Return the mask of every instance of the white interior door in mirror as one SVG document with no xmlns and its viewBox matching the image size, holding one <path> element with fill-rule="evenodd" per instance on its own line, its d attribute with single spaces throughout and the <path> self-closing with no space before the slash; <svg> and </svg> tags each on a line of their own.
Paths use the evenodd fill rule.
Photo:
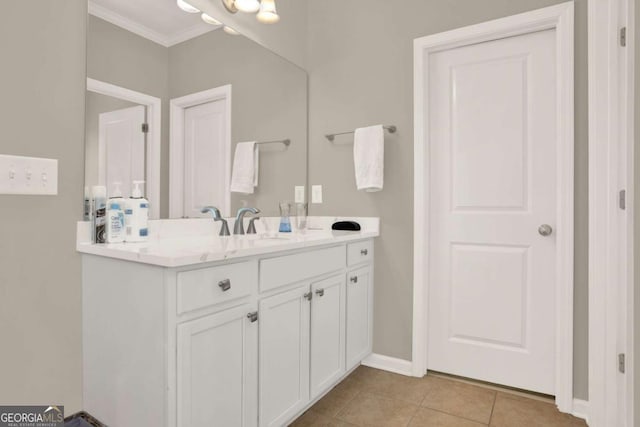
<svg viewBox="0 0 640 427">
<path fill-rule="evenodd" d="M 228 212 L 227 202 L 228 194 L 226 171 L 227 157 L 226 137 L 227 133 L 227 113 L 225 100 L 216 100 L 184 109 L 184 217 L 202 217 L 201 208 L 208 205 L 216 206 L 223 212 Z"/>
<path fill-rule="evenodd" d="M 555 390 L 555 292 L 556 250 L 555 233 L 544 236 L 537 231 L 542 223 L 555 227 L 557 193 L 557 99 L 555 30 L 546 30 L 442 51 L 433 55 L 429 65 L 430 153 L 431 172 L 429 315 L 428 369 L 482 380 L 553 395 Z"/>
<path fill-rule="evenodd" d="M 121 183 L 121 187 L 124 197 L 130 197 L 132 180 L 145 180 L 145 134 L 141 126 L 145 123 L 146 110 L 144 106 L 137 106 L 99 114 L 98 158 L 98 174 L 99 184 L 107 186 L 108 195 L 112 196 L 115 182 Z"/>
</svg>

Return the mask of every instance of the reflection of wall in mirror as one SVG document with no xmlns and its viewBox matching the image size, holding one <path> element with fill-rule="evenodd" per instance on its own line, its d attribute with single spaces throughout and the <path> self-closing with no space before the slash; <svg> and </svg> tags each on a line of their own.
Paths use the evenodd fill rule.
<svg viewBox="0 0 640 427">
<path fill-rule="evenodd" d="M 291 146 L 286 150 L 277 145 L 262 147 L 260 153 L 260 182 L 256 193 L 249 197 L 233 196 L 231 203 L 232 213 L 244 203 L 259 207 L 265 215 L 277 215 L 279 200 L 292 200 L 294 186 L 306 184 L 307 144 L 307 75 L 305 71 L 258 44 L 242 36 L 230 36 L 221 31 L 214 31 L 167 48 L 136 35 L 91 15 L 88 26 L 87 76 L 162 99 L 162 149 L 160 218 L 168 218 L 169 207 L 169 100 L 175 98 L 228 84 L 232 85 L 232 153 L 238 141 L 291 139 Z"/>
</svg>

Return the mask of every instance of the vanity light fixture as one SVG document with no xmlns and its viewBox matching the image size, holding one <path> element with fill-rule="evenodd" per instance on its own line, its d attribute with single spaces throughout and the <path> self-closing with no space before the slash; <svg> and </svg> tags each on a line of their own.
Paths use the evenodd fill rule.
<svg viewBox="0 0 640 427">
<path fill-rule="evenodd" d="M 234 29 L 233 28 L 228 26 L 224 26 L 223 29 L 224 32 L 230 35 L 239 35 L 239 32 Z"/>
<path fill-rule="evenodd" d="M 261 22 L 266 24 L 270 24 L 277 23 L 280 18 L 276 11 L 275 0 L 261 0 L 260 9 L 257 15 L 257 19 Z"/>
<path fill-rule="evenodd" d="M 234 14 L 239 10 L 243 12 L 253 13 L 257 12 L 257 18 L 260 23 L 270 24 L 278 22 L 280 18 L 276 10 L 275 0 L 221 0 L 227 11 Z"/>
<path fill-rule="evenodd" d="M 237 9 L 242 12 L 249 13 L 257 13 L 260 9 L 261 5 L 259 0 L 235 0 L 234 4 Z"/>
<path fill-rule="evenodd" d="M 201 16 L 202 20 L 206 23 L 212 25 L 218 26 L 222 25 L 222 23 L 209 15 L 205 13 L 202 13 Z"/>
<path fill-rule="evenodd" d="M 184 0 L 177 0 L 177 4 L 180 9 L 188 13 L 200 13 L 200 10 L 192 6 Z"/>
</svg>

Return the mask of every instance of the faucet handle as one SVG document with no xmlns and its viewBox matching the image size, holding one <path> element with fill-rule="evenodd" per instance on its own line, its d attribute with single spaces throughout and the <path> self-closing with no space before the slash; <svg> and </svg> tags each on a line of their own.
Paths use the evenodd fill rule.
<svg viewBox="0 0 640 427">
<path fill-rule="evenodd" d="M 247 230 L 246 234 L 256 234 L 255 221 L 260 219 L 260 217 L 252 217 L 250 220 Z"/>
<path fill-rule="evenodd" d="M 227 220 L 220 218 L 221 219 L 216 219 L 216 221 L 222 221 L 222 225 L 220 231 L 219 236 L 230 236 Z"/>
</svg>

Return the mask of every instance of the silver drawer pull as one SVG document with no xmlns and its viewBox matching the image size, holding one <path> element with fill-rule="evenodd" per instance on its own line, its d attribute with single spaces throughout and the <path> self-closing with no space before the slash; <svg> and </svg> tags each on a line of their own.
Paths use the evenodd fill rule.
<svg viewBox="0 0 640 427">
<path fill-rule="evenodd" d="M 250 319 L 251 323 L 253 323 L 257 321 L 258 319 L 258 312 L 252 312 L 247 314 L 247 318 Z"/>
<path fill-rule="evenodd" d="M 368 249 L 363 249 L 360 251 L 361 255 L 366 256 L 368 255 Z"/>
<path fill-rule="evenodd" d="M 357 283 L 358 281 L 358 277 L 356 276 L 352 276 L 350 279 L 351 282 L 353 283 Z"/>
<path fill-rule="evenodd" d="M 219 282 L 218 285 L 223 292 L 224 292 L 228 291 L 231 287 L 231 284 L 230 279 L 226 279 Z"/>
<path fill-rule="evenodd" d="M 303 297 L 309 301 L 311 301 L 313 297 L 313 294 L 310 292 L 303 294 Z"/>
<path fill-rule="evenodd" d="M 315 293 L 320 297 L 324 296 L 324 289 L 317 289 Z"/>
</svg>

